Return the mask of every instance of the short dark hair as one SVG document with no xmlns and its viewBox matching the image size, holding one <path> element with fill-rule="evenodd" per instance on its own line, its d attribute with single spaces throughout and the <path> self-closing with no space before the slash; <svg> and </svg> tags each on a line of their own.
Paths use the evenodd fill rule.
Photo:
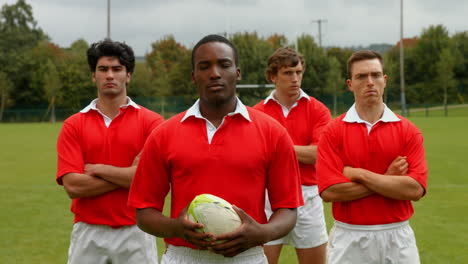
<svg viewBox="0 0 468 264">
<path fill-rule="evenodd" d="M 268 81 L 271 82 L 271 76 L 276 75 L 281 68 L 286 67 L 296 67 L 300 62 L 305 70 L 305 62 L 302 54 L 295 50 L 289 47 L 281 47 L 276 50 L 268 59 L 268 65 L 265 71 L 265 75 Z"/>
<path fill-rule="evenodd" d="M 238 55 L 237 50 L 233 43 L 231 42 L 226 38 L 222 36 L 214 34 L 212 34 L 204 37 L 196 44 L 192 50 L 191 59 L 192 65 L 192 69 L 196 68 L 195 67 L 195 64 L 194 57 L 197 50 L 201 45 L 212 42 L 219 42 L 227 44 L 232 49 L 236 66 L 238 66 Z"/>
<path fill-rule="evenodd" d="M 354 53 L 351 55 L 347 62 L 347 71 L 349 79 L 353 78 L 352 77 L 352 67 L 354 63 L 359 61 L 366 60 L 378 59 L 379 60 L 383 70 L 384 67 L 383 58 L 379 53 L 374 51 L 368 50 L 363 50 Z"/>
<path fill-rule="evenodd" d="M 134 53 L 131 47 L 124 43 L 110 40 L 111 39 L 106 39 L 92 44 L 87 51 L 88 64 L 90 68 L 91 72 L 95 72 L 98 60 L 103 56 L 107 56 L 116 57 L 122 65 L 126 67 L 127 72 L 132 73 L 134 69 L 135 65 L 135 58 Z"/>
</svg>

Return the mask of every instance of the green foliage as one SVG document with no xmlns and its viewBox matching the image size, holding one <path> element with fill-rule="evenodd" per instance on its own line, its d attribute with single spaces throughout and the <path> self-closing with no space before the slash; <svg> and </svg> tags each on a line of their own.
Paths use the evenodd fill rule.
<svg viewBox="0 0 468 264">
<path fill-rule="evenodd" d="M 342 94 L 346 91 L 346 87 L 344 78 L 342 76 L 341 67 L 340 63 L 336 57 L 330 57 L 329 62 L 329 66 L 330 68 L 328 72 L 326 80 L 325 93 L 331 94 L 333 97 L 333 109 L 332 114 L 336 116 L 338 114 L 337 109 L 337 97 Z"/>
<path fill-rule="evenodd" d="M 194 97 L 195 92 L 191 83 L 191 51 L 179 43 L 176 42 L 173 36 L 167 36 L 162 39 L 157 41 L 152 44 L 152 51 L 146 55 L 146 62 L 151 72 L 154 88 L 153 96 L 183 96 L 190 100 Z"/>
<path fill-rule="evenodd" d="M 264 73 L 267 66 L 268 57 L 274 52 L 274 45 L 283 44 L 284 39 L 278 36 L 278 40 L 270 39 L 275 43 L 272 43 L 265 39 L 258 36 L 256 32 L 249 33 L 245 32 L 243 33 L 236 33 L 230 36 L 230 40 L 237 48 L 239 60 L 239 67 L 241 71 L 241 79 L 240 84 L 266 84 L 268 83 Z M 248 105 L 253 105 L 262 99 L 267 95 L 268 91 L 264 89 L 244 89 L 239 95 L 242 101 Z"/>
<path fill-rule="evenodd" d="M 8 106 L 9 102 L 9 94 L 10 94 L 13 87 L 13 84 L 5 73 L 0 71 L 0 123 L 3 119 L 3 114 L 6 107 Z"/>
<path fill-rule="evenodd" d="M 41 29 L 37 27 L 33 15 L 31 6 L 23 0 L 19 0 L 13 5 L 4 4 L 1 9 L 0 14 L 0 65 L 2 65 L 2 71 L 6 73 L 14 84 L 14 88 L 11 93 L 11 97 L 15 102 L 27 104 L 36 101 L 40 101 L 40 95 L 32 91 L 29 86 L 34 70 L 31 63 L 33 58 L 29 55 L 28 51 L 34 47 L 39 41 L 47 39 L 47 36 L 43 33 Z"/>
<path fill-rule="evenodd" d="M 326 52 L 323 48 L 319 47 L 315 42 L 313 37 L 309 35 L 303 34 L 298 38 L 297 42 L 298 50 L 303 54 L 305 62 L 305 70 L 302 82 L 302 89 L 308 94 L 315 97 L 320 97 L 325 94 L 326 80 L 327 73 L 329 69 L 329 64 Z"/>
<path fill-rule="evenodd" d="M 60 100 L 61 96 L 53 98 L 54 104 L 60 109 L 75 112 L 79 110 L 96 97 L 96 88 L 92 80 L 92 72 L 88 67 L 86 55 L 88 44 L 83 38 L 77 40 L 68 47 L 62 48 L 50 42 L 48 36 L 38 27 L 33 15 L 32 8 L 23 0 L 18 0 L 13 4 L 4 4 L 0 11 L 0 64 L 11 85 L 7 89 L 1 88 L 0 112 L 23 108 L 43 108 L 51 103 L 50 88 L 46 83 L 46 72 L 50 67 L 49 60 L 54 64 L 60 85 L 60 95 L 67 100 Z M 408 104 L 437 103 L 464 103 L 468 95 L 468 31 L 455 33 L 451 38 L 447 29 L 442 25 L 433 25 L 423 30 L 420 36 L 404 40 L 406 98 Z M 384 70 L 388 77 L 384 100 L 390 104 L 398 104 L 400 100 L 400 54 L 398 45 L 393 48 L 386 44 L 374 44 L 367 47 L 342 48 L 336 47 L 323 48 L 319 47 L 312 36 L 303 33 L 297 40 L 297 48 L 304 56 L 306 64 L 302 85 L 305 92 L 331 105 L 338 105 L 338 112 L 353 99 L 350 93 L 340 95 L 340 88 L 335 95 L 335 86 L 341 82 L 344 88 L 347 77 L 347 60 L 355 49 L 369 49 L 384 52 L 385 64 Z M 191 50 L 177 42 L 173 36 L 169 35 L 152 43 L 152 51 L 146 55 L 145 62 L 137 62 L 127 93 L 133 98 L 152 97 L 157 99 L 166 98 L 183 98 L 185 104 L 191 104 L 197 96 L 197 92 L 191 81 Z M 238 32 L 228 37 L 237 46 L 242 79 L 239 84 L 268 84 L 264 74 L 268 58 L 277 48 L 292 45 L 284 35 L 274 33 L 266 37 L 261 37 L 255 32 Z M 252 105 L 267 96 L 269 89 L 238 89 L 238 94 L 245 104 Z M 171 105 L 170 101 L 160 99 L 161 105 Z M 334 62 L 333 57 L 339 64 L 339 75 Z"/>
</svg>

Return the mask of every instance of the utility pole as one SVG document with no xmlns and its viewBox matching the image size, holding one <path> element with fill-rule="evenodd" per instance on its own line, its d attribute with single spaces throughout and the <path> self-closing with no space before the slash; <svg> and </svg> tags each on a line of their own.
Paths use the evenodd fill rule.
<svg viewBox="0 0 468 264">
<path fill-rule="evenodd" d="M 403 0 L 400 0 L 400 76 L 401 104 L 401 110 L 402 116 L 406 116 L 407 109 L 406 108 L 405 88 L 404 67 L 404 54 L 403 33 Z"/>
<path fill-rule="evenodd" d="M 111 0 L 107 0 L 107 39 L 111 40 L 110 29 L 110 10 Z"/>
<path fill-rule="evenodd" d="M 317 23 L 318 25 L 318 32 L 319 46 L 322 47 L 322 37 L 321 26 L 323 22 L 327 22 L 327 20 L 325 19 L 320 19 L 316 20 L 312 20 L 312 23 Z"/>
</svg>

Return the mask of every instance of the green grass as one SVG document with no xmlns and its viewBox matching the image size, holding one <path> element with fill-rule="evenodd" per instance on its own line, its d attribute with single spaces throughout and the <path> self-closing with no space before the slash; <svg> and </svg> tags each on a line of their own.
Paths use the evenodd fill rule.
<svg viewBox="0 0 468 264">
<path fill-rule="evenodd" d="M 32 123 L 30 124 L 0 124 L 0 220 L 0 263 L 66 263 L 69 240 L 74 215 L 69 211 L 70 202 L 63 189 L 55 183 L 56 158 L 55 145 L 61 124 Z M 451 116 L 449 111 L 449 117 L 411 117 L 411 119 L 423 132 L 425 139 L 426 154 L 429 166 L 428 194 L 420 201 L 415 203 L 415 214 L 411 220 L 411 225 L 415 231 L 421 256 L 422 263 L 468 263 L 468 225 L 466 225 L 468 214 L 466 203 L 468 199 L 468 177 L 466 167 L 468 163 L 468 109 L 464 108 L 457 116 Z M 297 263 L 293 247 L 285 246 L 279 263 Z M 328 228 L 332 226 L 330 204 L 325 204 L 325 210 Z M 164 246 L 162 240 L 158 239 L 159 251 L 161 256 Z"/>
</svg>

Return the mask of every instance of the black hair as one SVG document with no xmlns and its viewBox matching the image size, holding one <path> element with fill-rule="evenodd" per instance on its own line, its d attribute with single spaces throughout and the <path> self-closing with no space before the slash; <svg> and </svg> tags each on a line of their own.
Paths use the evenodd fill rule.
<svg viewBox="0 0 468 264">
<path fill-rule="evenodd" d="M 116 57 L 122 65 L 126 67 L 127 72 L 132 73 L 134 69 L 135 65 L 135 58 L 134 53 L 131 47 L 124 43 L 110 40 L 111 39 L 106 39 L 92 44 L 87 51 L 88 64 L 90 68 L 91 72 L 95 72 L 98 60 L 103 56 L 107 56 Z"/>
<path fill-rule="evenodd" d="M 219 42 L 227 44 L 233 50 L 234 58 L 236 66 L 238 65 L 238 55 L 237 50 L 233 43 L 228 40 L 228 39 L 224 37 L 219 35 L 212 34 L 204 37 L 196 44 L 192 50 L 191 58 L 192 66 L 192 70 L 193 68 L 194 70 L 195 66 L 194 56 L 197 50 L 201 45 L 212 42 Z"/>
</svg>

